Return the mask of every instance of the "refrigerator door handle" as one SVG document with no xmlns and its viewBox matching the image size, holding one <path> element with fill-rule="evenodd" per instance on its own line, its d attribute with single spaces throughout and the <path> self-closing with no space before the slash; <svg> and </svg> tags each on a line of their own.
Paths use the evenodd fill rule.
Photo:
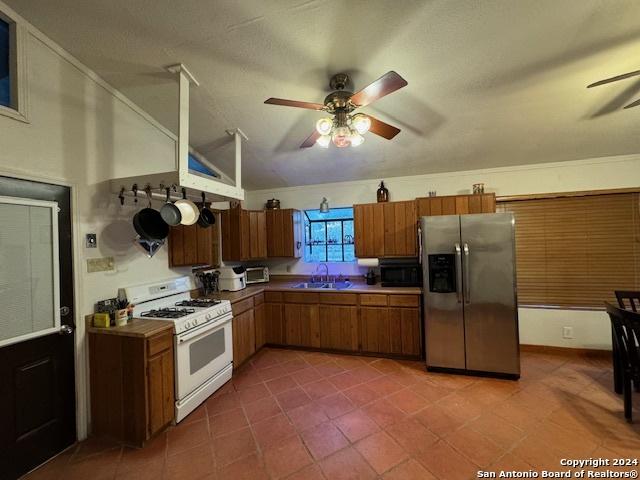
<svg viewBox="0 0 640 480">
<path fill-rule="evenodd" d="M 418 250 L 419 248 L 418 256 L 418 260 L 419 264 L 422 264 L 422 256 L 423 252 L 422 241 L 422 229 L 419 222 L 418 223 L 418 229 L 417 227 L 418 235 Z"/>
<path fill-rule="evenodd" d="M 469 257 L 470 251 L 469 247 L 466 242 L 463 247 L 464 255 L 465 259 L 464 266 L 464 274 L 465 278 L 464 282 L 465 290 L 465 303 L 470 304 L 470 282 L 469 261 Z"/>
<path fill-rule="evenodd" d="M 461 249 L 460 244 L 456 242 L 455 246 L 456 256 L 456 289 L 457 299 L 458 303 L 462 303 L 462 292 L 461 288 L 462 278 L 462 270 Z"/>
</svg>

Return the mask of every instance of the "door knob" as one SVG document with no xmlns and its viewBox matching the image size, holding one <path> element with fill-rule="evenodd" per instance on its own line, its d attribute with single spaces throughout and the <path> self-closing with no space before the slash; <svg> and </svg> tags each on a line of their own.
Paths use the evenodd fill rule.
<svg viewBox="0 0 640 480">
<path fill-rule="evenodd" d="M 60 332 L 59 330 L 60 335 L 69 335 L 73 333 L 74 331 L 74 327 L 69 325 L 62 325 L 60 328 Z"/>
</svg>

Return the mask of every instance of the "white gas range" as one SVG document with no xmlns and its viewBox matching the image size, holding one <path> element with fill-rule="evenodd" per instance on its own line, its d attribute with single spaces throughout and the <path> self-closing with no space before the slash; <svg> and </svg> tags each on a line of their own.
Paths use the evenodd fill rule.
<svg viewBox="0 0 640 480">
<path fill-rule="evenodd" d="M 192 278 L 186 276 L 168 280 L 124 288 L 119 290 L 119 297 L 126 297 L 130 303 L 135 304 L 133 313 L 135 317 L 174 322 L 175 389 L 176 397 L 176 422 L 179 422 L 232 377 L 232 321 L 231 305 L 229 300 L 191 299 L 190 290 L 197 288 Z"/>
</svg>

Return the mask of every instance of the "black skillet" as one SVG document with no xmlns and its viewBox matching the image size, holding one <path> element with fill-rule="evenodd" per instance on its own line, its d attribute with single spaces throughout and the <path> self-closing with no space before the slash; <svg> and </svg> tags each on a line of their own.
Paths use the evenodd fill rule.
<svg viewBox="0 0 640 480">
<path fill-rule="evenodd" d="M 148 240 L 163 240 L 169 235 L 169 226 L 163 219 L 159 211 L 151 208 L 151 194 L 150 189 L 145 189 L 149 202 L 148 207 L 141 210 L 136 213 L 133 219 L 133 226 L 141 238 Z"/>
<path fill-rule="evenodd" d="M 215 214 L 206 206 L 205 199 L 205 193 L 203 192 L 201 193 L 202 199 L 202 205 L 199 216 L 198 220 L 198 224 L 200 227 L 207 228 L 215 224 Z"/>
</svg>

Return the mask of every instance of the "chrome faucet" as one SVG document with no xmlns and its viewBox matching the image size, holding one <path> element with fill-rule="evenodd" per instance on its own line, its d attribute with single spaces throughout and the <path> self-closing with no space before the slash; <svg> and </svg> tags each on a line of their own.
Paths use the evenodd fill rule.
<svg viewBox="0 0 640 480">
<path fill-rule="evenodd" d="M 316 273 L 320 268 L 320 267 L 324 266 L 325 272 L 325 277 L 324 281 L 327 281 L 329 280 L 329 271 L 328 267 L 326 263 L 320 263 L 316 268 Z M 320 281 L 323 281 L 322 278 L 322 276 L 320 276 Z"/>
</svg>

